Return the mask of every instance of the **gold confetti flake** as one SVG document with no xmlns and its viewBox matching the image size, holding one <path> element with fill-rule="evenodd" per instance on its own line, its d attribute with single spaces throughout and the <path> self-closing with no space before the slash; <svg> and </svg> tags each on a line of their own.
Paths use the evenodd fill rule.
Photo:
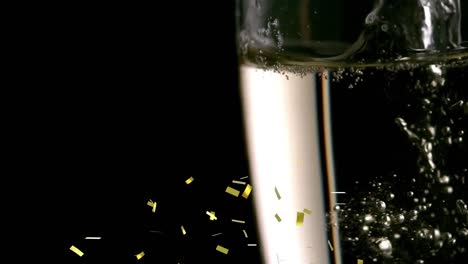
<svg viewBox="0 0 468 264">
<path fill-rule="evenodd" d="M 249 177 L 247 176 L 243 177 L 239 179 L 245 179 Z"/>
<path fill-rule="evenodd" d="M 242 230 L 244 234 L 245 238 L 248 238 L 247 232 L 244 230 Z"/>
<path fill-rule="evenodd" d="M 256 247 L 258 245 L 256 244 L 247 244 L 247 246 L 252 247 Z"/>
<path fill-rule="evenodd" d="M 280 216 L 276 213 L 275 215 L 275 219 L 276 218 L 278 222 L 281 222 L 282 220 Z"/>
<path fill-rule="evenodd" d="M 328 239 L 328 244 L 330 248 L 331 251 L 334 251 L 333 247 Z"/>
<path fill-rule="evenodd" d="M 195 180 L 193 179 L 195 178 L 192 177 L 188 178 L 185 182 L 187 185 L 193 182 Z"/>
<path fill-rule="evenodd" d="M 363 260 L 359 259 L 357 260 L 357 264 L 363 264 L 364 263 Z"/>
<path fill-rule="evenodd" d="M 240 223 L 245 224 L 245 221 L 240 220 L 232 219 L 232 222 Z"/>
<path fill-rule="evenodd" d="M 297 212 L 296 226 L 301 226 L 303 225 L 304 217 L 304 213 L 302 212 Z"/>
<path fill-rule="evenodd" d="M 275 187 L 275 193 L 276 195 L 278 200 L 281 200 L 281 196 L 276 186 Z"/>
<path fill-rule="evenodd" d="M 143 250 L 142 252 L 134 256 L 138 259 L 136 260 L 139 260 L 144 257 L 145 254 Z"/>
<path fill-rule="evenodd" d="M 70 248 L 70 250 L 77 254 L 77 255 L 81 257 L 85 254 L 83 252 L 74 246 L 72 245 Z"/>
<path fill-rule="evenodd" d="M 219 245 L 217 245 L 216 250 L 227 255 L 229 250 L 228 249 L 223 247 Z"/>
<path fill-rule="evenodd" d="M 240 192 L 240 191 L 237 190 L 228 186 L 225 191 L 226 192 L 236 197 L 238 197 Z"/>
<path fill-rule="evenodd" d="M 181 227 L 182 234 L 185 235 L 186 235 L 186 231 L 183 225 Z"/>
<path fill-rule="evenodd" d="M 212 237 L 217 236 L 223 234 L 221 233 L 215 233 L 217 234 L 213 234 Z"/>
<path fill-rule="evenodd" d="M 147 203 L 148 206 L 152 207 L 152 212 L 155 213 L 157 204 L 158 203 L 154 202 L 150 199 Z"/>
<path fill-rule="evenodd" d="M 213 211 L 210 212 L 206 211 L 206 214 L 210 216 L 210 220 L 212 221 L 217 220 L 217 217 L 215 216 L 215 212 Z"/>
<path fill-rule="evenodd" d="M 242 198 L 243 196 L 246 200 L 248 198 L 252 190 L 252 186 L 249 184 L 247 184 L 247 185 L 243 193 L 242 194 Z"/>
<path fill-rule="evenodd" d="M 309 215 L 313 212 L 312 211 L 306 208 L 304 208 L 303 212 Z"/>
</svg>

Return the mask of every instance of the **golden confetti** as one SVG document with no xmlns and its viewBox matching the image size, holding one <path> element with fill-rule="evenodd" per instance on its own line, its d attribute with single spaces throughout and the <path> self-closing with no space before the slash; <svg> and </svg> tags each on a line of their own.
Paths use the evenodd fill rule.
<svg viewBox="0 0 468 264">
<path fill-rule="evenodd" d="M 191 176 L 190 178 L 185 181 L 185 182 L 187 185 L 193 182 L 194 180 L 193 176 L 192 178 Z"/>
<path fill-rule="evenodd" d="M 183 226 L 182 224 L 181 228 L 182 234 L 185 235 L 186 235 L 186 231 Z"/>
<path fill-rule="evenodd" d="M 334 251 L 333 247 L 328 239 L 328 244 L 330 248 L 331 251 Z"/>
<path fill-rule="evenodd" d="M 148 206 L 152 207 L 152 212 L 155 213 L 157 204 L 158 203 L 154 202 L 150 199 L 147 203 Z"/>
<path fill-rule="evenodd" d="M 245 238 L 248 238 L 248 236 L 245 230 L 243 230 L 243 231 Z"/>
<path fill-rule="evenodd" d="M 213 220 L 217 220 L 217 217 L 215 216 L 215 212 L 213 211 L 210 212 L 206 211 L 206 214 L 210 216 L 210 220 L 215 221 Z"/>
<path fill-rule="evenodd" d="M 143 250 L 142 252 L 134 256 L 138 259 L 136 260 L 140 260 L 142 257 L 143 259 L 143 257 L 145 254 Z"/>
<path fill-rule="evenodd" d="M 363 260 L 359 259 L 357 260 L 357 264 L 363 264 L 364 263 Z"/>
<path fill-rule="evenodd" d="M 72 245 L 70 248 L 70 250 L 77 254 L 77 255 L 81 257 L 85 254 L 83 252 L 74 246 Z"/>
<path fill-rule="evenodd" d="M 226 192 L 236 197 L 238 197 L 240 192 L 241 191 L 239 191 L 228 186 L 225 191 Z"/>
<path fill-rule="evenodd" d="M 304 213 L 302 212 L 297 212 L 296 226 L 301 226 L 303 225 L 304 217 Z"/>
<path fill-rule="evenodd" d="M 256 247 L 258 245 L 256 244 L 247 244 L 247 246 L 252 247 Z"/>
<path fill-rule="evenodd" d="M 278 214 L 275 214 L 275 218 L 276 218 L 278 222 L 281 222 L 282 220 Z"/>
<path fill-rule="evenodd" d="M 278 201 L 279 200 L 281 199 L 281 195 L 279 194 L 279 190 L 278 192 L 276 185 L 275 188 L 275 193 L 277 197 Z"/>
<path fill-rule="evenodd" d="M 240 223 L 245 224 L 245 221 L 240 220 L 232 219 L 232 222 Z"/>
<path fill-rule="evenodd" d="M 228 249 L 223 247 L 219 245 L 217 245 L 216 250 L 227 255 L 229 250 Z"/>
<path fill-rule="evenodd" d="M 246 182 L 234 180 L 233 179 L 232 183 L 243 185 L 246 185 Z"/>
<path fill-rule="evenodd" d="M 249 184 L 247 184 L 247 185 L 243 193 L 242 194 L 242 198 L 243 196 L 246 200 L 248 198 L 252 190 L 252 186 Z"/>
<path fill-rule="evenodd" d="M 249 177 L 247 176 L 243 177 L 239 179 L 245 179 Z"/>
<path fill-rule="evenodd" d="M 303 212 L 309 215 L 313 212 L 312 211 L 306 208 L 304 208 Z"/>
<path fill-rule="evenodd" d="M 212 237 L 217 236 L 223 234 L 221 233 L 215 233 L 217 234 L 213 234 Z"/>
</svg>

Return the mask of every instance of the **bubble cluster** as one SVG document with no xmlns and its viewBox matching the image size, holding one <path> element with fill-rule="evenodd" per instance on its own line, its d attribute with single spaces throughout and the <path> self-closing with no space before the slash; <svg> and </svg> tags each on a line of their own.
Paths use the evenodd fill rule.
<svg viewBox="0 0 468 264">
<path fill-rule="evenodd" d="M 466 93 L 450 83 L 451 68 L 443 64 L 431 64 L 412 69 L 410 81 L 405 83 L 406 97 L 398 98 L 398 103 L 400 111 L 395 111 L 394 122 L 406 139 L 410 150 L 415 151 L 415 175 L 392 173 L 388 176 L 377 177 L 374 181 L 366 183 L 356 182 L 357 193 L 352 195 L 343 207 L 335 206 L 333 213 L 337 222 L 332 222 L 337 228 L 343 244 L 343 250 L 361 256 L 365 256 L 369 261 L 381 263 L 437 263 L 441 260 L 451 260 L 468 252 L 468 208 L 466 204 L 466 194 L 467 162 L 460 159 L 459 155 L 465 151 L 464 139 L 468 118 L 464 111 L 464 103 L 467 97 Z M 397 81 L 400 75 L 408 76 L 408 70 L 386 73 L 393 78 L 387 82 L 390 86 Z M 338 83 L 347 81 L 345 69 L 334 74 L 334 81 Z M 372 190 L 360 192 L 359 188 Z M 394 170 L 398 170 L 397 163 Z"/>
</svg>

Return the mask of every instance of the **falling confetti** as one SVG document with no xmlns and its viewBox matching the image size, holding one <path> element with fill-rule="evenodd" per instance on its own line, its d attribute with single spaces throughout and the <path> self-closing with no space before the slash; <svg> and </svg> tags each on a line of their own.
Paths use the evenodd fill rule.
<svg viewBox="0 0 468 264">
<path fill-rule="evenodd" d="M 242 194 L 242 198 L 243 196 L 246 200 L 248 198 L 252 190 L 252 186 L 249 184 L 247 184 L 247 185 L 243 193 Z"/>
<path fill-rule="evenodd" d="M 232 222 L 240 223 L 245 224 L 245 221 L 240 220 L 232 219 Z"/>
<path fill-rule="evenodd" d="M 333 194 L 344 194 L 347 192 L 330 192 Z"/>
<path fill-rule="evenodd" d="M 97 240 L 101 239 L 101 237 L 85 237 L 86 240 Z"/>
<path fill-rule="evenodd" d="M 134 256 L 138 259 L 136 260 L 139 260 L 144 257 L 145 254 L 143 250 L 142 252 Z"/>
<path fill-rule="evenodd" d="M 278 214 L 275 214 L 275 218 L 276 218 L 278 222 L 281 222 L 282 220 Z"/>
<path fill-rule="evenodd" d="M 357 260 L 357 264 L 363 264 L 364 263 L 363 260 L 359 259 Z"/>
<path fill-rule="evenodd" d="M 278 200 L 281 200 L 281 195 L 280 195 L 278 190 L 276 186 L 275 187 L 275 193 L 277 197 Z"/>
<path fill-rule="evenodd" d="M 243 185 L 246 185 L 246 182 L 234 180 L 233 179 L 232 183 Z"/>
<path fill-rule="evenodd" d="M 237 190 L 228 186 L 225 191 L 226 192 L 236 197 L 238 197 L 240 192 L 240 191 Z"/>
<path fill-rule="evenodd" d="M 70 248 L 70 250 L 77 254 L 77 255 L 81 257 L 85 254 L 83 252 L 74 246 L 72 245 Z"/>
<path fill-rule="evenodd" d="M 238 190 L 229 186 L 226 186 L 225 192 L 236 197 L 240 197 L 240 193 L 246 200 L 251 195 L 253 187 L 248 183 L 248 180 L 242 181 L 250 176 L 246 176 L 241 178 L 238 180 L 232 180 L 231 186 L 236 186 L 232 184 L 236 184 L 237 186 L 244 185 L 244 190 Z M 147 206 L 151 207 L 154 214 L 158 203 L 148 198 L 147 202 Z M 257 247 L 257 244 L 253 243 L 246 244 L 249 237 L 245 229 L 241 229 L 243 234 L 246 239 L 244 243 L 249 247 Z M 216 250 L 228 256 L 229 249 L 226 248 L 220 245 L 216 245 Z M 218 220 L 215 212 L 207 210 L 206 213 L 211 221 Z M 85 254 L 74 246 L 73 245 L 70 249 L 78 255 L 82 256 Z M 134 256 L 139 260 L 145 256 L 145 251 L 140 251 L 142 252 Z M 246 224 L 246 221 L 242 220 L 235 219 L 231 219 L 232 222 L 242 224 Z M 183 236 L 187 235 L 187 231 L 183 225 L 179 225 Z M 187 185 L 192 183 L 194 181 L 194 177 L 190 177 L 184 181 Z M 216 233 L 214 232 L 208 235 L 214 237 L 224 235 L 220 232 Z M 147 230 L 147 232 L 164 234 L 162 231 L 152 230 Z M 279 223 L 282 220 L 277 213 L 275 216 Z M 84 239 L 101 239 L 101 237 L 87 237 Z M 275 190 L 277 193 L 277 197 L 278 195 L 280 200 L 281 198 L 275 186 Z M 193 235 L 191 232 L 191 236 L 187 236 L 189 238 L 194 236 L 196 232 Z"/>
<path fill-rule="evenodd" d="M 328 244 L 330 248 L 331 251 L 334 251 L 333 247 L 328 239 Z"/>
<path fill-rule="evenodd" d="M 210 220 L 212 221 L 217 220 L 217 217 L 215 216 L 215 212 L 213 211 L 210 212 L 206 211 L 206 214 L 210 216 Z"/>
<path fill-rule="evenodd" d="M 148 206 L 152 207 L 152 212 L 155 213 L 157 204 L 158 203 L 154 202 L 150 199 L 147 203 Z"/>
<path fill-rule="evenodd" d="M 223 247 L 219 245 L 217 245 L 216 250 L 227 255 L 229 250 L 228 249 Z"/>
<path fill-rule="evenodd" d="M 195 178 L 192 177 L 188 178 L 185 182 L 187 185 L 193 182 L 195 180 L 193 179 Z"/>
<path fill-rule="evenodd" d="M 309 215 L 313 212 L 312 211 L 306 208 L 304 208 L 303 212 Z"/>
<path fill-rule="evenodd" d="M 296 226 L 301 226 L 303 225 L 304 217 L 304 213 L 302 212 L 297 212 Z"/>
</svg>

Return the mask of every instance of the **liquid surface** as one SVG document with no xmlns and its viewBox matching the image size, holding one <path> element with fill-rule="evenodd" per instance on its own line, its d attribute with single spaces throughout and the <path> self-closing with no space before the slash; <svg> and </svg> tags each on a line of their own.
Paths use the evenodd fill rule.
<svg viewBox="0 0 468 264">
<path fill-rule="evenodd" d="M 362 31 L 358 38 L 352 43 L 345 43 L 322 40 L 316 40 L 308 38 L 298 39 L 291 36 L 287 38 L 281 30 L 282 27 L 287 27 L 287 23 L 271 16 L 264 28 L 259 28 L 254 35 L 249 35 L 247 31 L 241 31 L 239 41 L 239 52 L 243 61 L 252 63 L 262 67 L 271 68 L 283 68 L 288 65 L 290 70 L 304 70 L 304 66 L 328 67 L 342 67 L 346 65 L 354 65 L 369 66 L 400 62 L 418 63 L 422 61 L 436 61 L 443 57 L 459 56 L 459 54 L 467 52 L 468 43 L 463 41 L 461 35 L 461 5 L 459 0 L 375 0 L 373 9 L 362 23 Z M 326 28 L 328 24 L 323 24 L 322 27 Z"/>
</svg>

